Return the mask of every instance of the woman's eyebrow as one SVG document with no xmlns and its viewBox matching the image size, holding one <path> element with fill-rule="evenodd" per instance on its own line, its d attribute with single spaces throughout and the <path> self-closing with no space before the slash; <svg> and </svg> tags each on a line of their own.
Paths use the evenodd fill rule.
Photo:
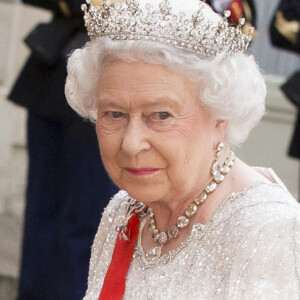
<svg viewBox="0 0 300 300">
<path fill-rule="evenodd" d="M 116 100 L 105 98 L 100 98 L 98 101 L 98 106 L 109 106 L 119 108 L 123 107 L 122 106 L 122 101 L 116 99 Z"/>
<path fill-rule="evenodd" d="M 176 107 L 180 107 L 180 103 L 175 99 L 167 97 L 160 97 L 162 98 L 154 99 L 152 100 L 154 101 L 149 101 L 149 102 L 144 104 L 144 106 L 151 107 L 158 107 L 164 105 L 165 107 L 165 105 L 176 108 Z"/>
</svg>

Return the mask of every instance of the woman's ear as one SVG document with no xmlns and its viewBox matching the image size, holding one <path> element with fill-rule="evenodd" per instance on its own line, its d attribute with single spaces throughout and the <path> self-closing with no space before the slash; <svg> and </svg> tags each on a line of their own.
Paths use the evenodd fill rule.
<svg viewBox="0 0 300 300">
<path fill-rule="evenodd" d="M 225 140 L 226 132 L 228 124 L 228 121 L 226 120 L 216 120 L 215 127 L 216 133 L 218 140 L 219 141 L 223 141 Z"/>
</svg>

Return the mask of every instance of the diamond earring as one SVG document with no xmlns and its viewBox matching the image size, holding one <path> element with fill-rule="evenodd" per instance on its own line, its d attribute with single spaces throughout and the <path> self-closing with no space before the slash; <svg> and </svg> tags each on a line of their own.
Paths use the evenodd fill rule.
<svg viewBox="0 0 300 300">
<path fill-rule="evenodd" d="M 222 173 L 220 164 L 218 160 L 218 159 L 221 155 L 222 151 L 224 147 L 224 145 L 223 143 L 219 143 L 216 148 L 215 161 L 214 161 L 211 169 L 211 173 L 215 182 L 215 183 L 219 183 L 223 181 L 224 180 L 224 176 Z"/>
</svg>

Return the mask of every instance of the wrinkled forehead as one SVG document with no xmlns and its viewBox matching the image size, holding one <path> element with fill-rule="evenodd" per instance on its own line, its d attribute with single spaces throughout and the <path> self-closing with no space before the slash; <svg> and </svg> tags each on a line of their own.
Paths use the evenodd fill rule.
<svg viewBox="0 0 300 300">
<path fill-rule="evenodd" d="M 99 100 L 105 98 L 124 98 L 146 99 L 152 103 L 155 99 L 155 102 L 165 98 L 170 98 L 178 102 L 192 100 L 192 102 L 197 101 L 196 85 L 189 80 L 184 76 L 169 69 L 166 66 L 153 64 L 139 61 L 133 62 L 126 62 L 119 60 L 108 63 L 103 69 L 100 77 L 99 96 Z"/>
<path fill-rule="evenodd" d="M 109 57 L 101 67 L 100 84 L 103 84 L 111 81 L 118 82 L 123 85 L 122 80 L 126 79 L 126 83 L 127 83 L 133 86 L 137 86 L 142 83 L 146 85 L 151 83 L 163 85 L 167 87 L 171 84 L 172 85 L 180 87 L 187 86 L 192 88 L 196 85 L 183 75 L 172 70 L 166 66 L 161 64 L 155 64 L 142 61 L 132 61 L 130 62 L 111 57 Z"/>
</svg>

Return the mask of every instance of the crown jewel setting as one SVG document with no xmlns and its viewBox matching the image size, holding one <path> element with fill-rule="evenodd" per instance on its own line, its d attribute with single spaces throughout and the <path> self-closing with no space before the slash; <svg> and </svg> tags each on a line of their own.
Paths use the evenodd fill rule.
<svg viewBox="0 0 300 300">
<path fill-rule="evenodd" d="M 246 35 L 242 31 L 242 27 L 245 23 L 245 19 L 239 19 L 237 27 L 229 24 L 230 11 L 224 11 L 224 16 L 217 25 L 205 22 L 203 11 L 205 4 L 199 0 L 199 8 L 191 17 L 182 12 L 178 14 L 172 13 L 172 7 L 169 0 L 162 0 L 159 4 L 159 9 L 155 10 L 150 2 L 141 10 L 138 0 L 128 0 L 125 2 L 118 2 L 112 3 L 108 0 L 103 0 L 100 6 L 93 5 L 91 0 L 86 0 L 86 4 L 81 5 L 84 12 L 84 18 L 88 33 L 91 39 L 106 36 L 113 40 L 146 40 L 166 44 L 181 49 L 191 51 L 205 57 L 213 57 L 220 53 L 231 54 L 245 52 L 252 38 L 253 29 L 252 27 Z"/>
</svg>

